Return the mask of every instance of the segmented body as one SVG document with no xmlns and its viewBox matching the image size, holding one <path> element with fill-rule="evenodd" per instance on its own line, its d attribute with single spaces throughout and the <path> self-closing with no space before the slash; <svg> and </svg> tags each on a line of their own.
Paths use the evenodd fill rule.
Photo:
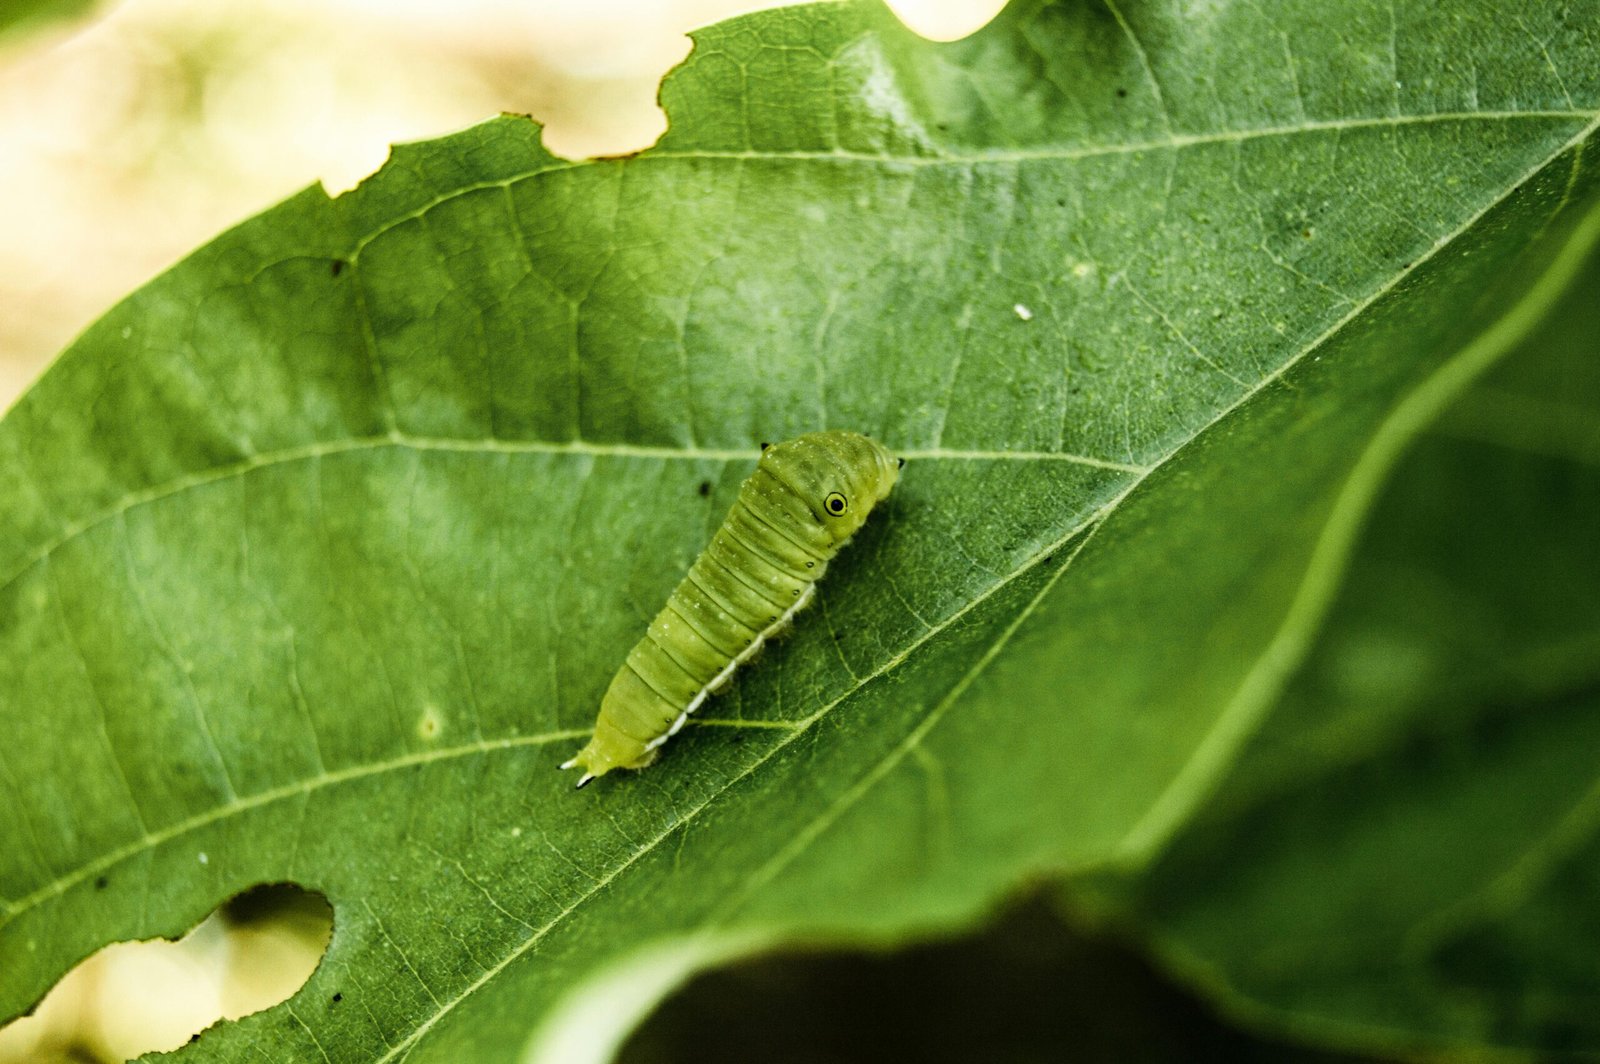
<svg viewBox="0 0 1600 1064">
<path fill-rule="evenodd" d="M 811 600 L 829 561 L 860 527 L 875 504 L 887 496 L 897 480 L 900 463 L 881 445 L 855 432 L 831 431 L 811 434 L 764 449 L 755 473 L 745 482 L 727 518 L 631 652 L 604 695 L 592 740 L 561 768 L 581 766 L 585 771 L 577 786 L 616 768 L 641 769 L 654 760 L 661 745 L 768 640 L 781 633 Z"/>
</svg>

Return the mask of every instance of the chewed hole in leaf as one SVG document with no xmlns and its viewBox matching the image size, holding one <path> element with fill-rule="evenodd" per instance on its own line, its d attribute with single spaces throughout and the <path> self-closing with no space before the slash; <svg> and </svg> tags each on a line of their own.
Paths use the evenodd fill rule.
<svg viewBox="0 0 1600 1064">
<path fill-rule="evenodd" d="M 232 1020 L 282 1004 L 305 984 L 324 954 L 332 933 L 332 908 L 323 896 L 288 883 L 257 886 L 232 898 L 176 941 L 160 939 L 110 944 L 84 960 L 59 981 L 33 1012 L 0 1029 L 0 1064 L 36 1064 L 53 1061 L 120 1061 L 184 1046 L 220 1020 Z"/>
</svg>

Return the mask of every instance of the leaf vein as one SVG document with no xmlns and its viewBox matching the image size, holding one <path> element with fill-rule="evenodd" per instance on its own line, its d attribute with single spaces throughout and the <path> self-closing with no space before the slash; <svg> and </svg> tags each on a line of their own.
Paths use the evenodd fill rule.
<svg viewBox="0 0 1600 1064">
<path fill-rule="evenodd" d="M 492 752 L 574 740 L 588 737 L 589 729 L 570 729 L 533 735 L 480 741 L 364 763 L 306 778 L 240 798 L 141 837 L 45 884 L 27 895 L 8 903 L 9 911 L 0 922 L 1 928 L 32 907 L 131 857 L 154 848 L 183 835 L 238 814 L 290 798 L 309 794 L 320 789 L 404 768 Z"/>
</svg>

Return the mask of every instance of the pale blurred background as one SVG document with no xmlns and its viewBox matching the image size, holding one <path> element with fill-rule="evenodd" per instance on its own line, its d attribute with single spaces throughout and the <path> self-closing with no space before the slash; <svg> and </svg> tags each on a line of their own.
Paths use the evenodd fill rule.
<svg viewBox="0 0 1600 1064">
<path fill-rule="evenodd" d="M 685 31 L 780 0 L 125 0 L 100 5 L 94 17 L 0 36 L 0 410 L 6 409 L 58 352 L 110 305 L 214 235 L 318 179 L 333 193 L 347 189 L 381 165 L 391 143 L 442 135 L 504 112 L 527 113 L 543 122 L 550 150 L 571 157 L 615 154 L 647 147 L 666 129 L 654 96 L 661 76 L 689 53 Z M 0 1030 L 0 1064 L 113 1061 L 179 1046 L 214 1021 L 263 1009 L 286 998 L 308 978 L 328 940 L 329 916 L 325 902 L 297 891 L 277 888 L 225 907 L 177 944 L 110 946 L 75 970 L 31 1017 Z M 946 41 L 972 33 L 1002 8 L 1005 0 L 894 0 L 889 4 L 913 29 Z"/>
<path fill-rule="evenodd" d="M 779 2 L 771 0 L 125 0 L 102 5 L 98 17 L 0 38 L 0 409 L 5 409 L 51 357 L 112 303 L 216 233 L 318 179 L 337 193 L 380 166 L 391 143 L 446 134 L 504 111 L 531 114 L 545 123 L 550 149 L 567 156 L 613 154 L 649 146 L 666 127 L 654 97 L 659 78 L 689 52 L 686 30 Z M 938 40 L 971 33 L 1003 6 L 1003 0 L 897 0 L 891 5 L 914 29 Z"/>
</svg>

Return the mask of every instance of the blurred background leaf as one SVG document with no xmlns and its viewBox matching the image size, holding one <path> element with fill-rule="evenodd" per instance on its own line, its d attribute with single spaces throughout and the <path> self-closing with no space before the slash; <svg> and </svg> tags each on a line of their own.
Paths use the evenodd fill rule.
<svg viewBox="0 0 1600 1064">
<path fill-rule="evenodd" d="M 1181 968 L 1249 1015 L 1272 1014 L 1306 1037 L 1380 1044 L 1426 1039 L 1460 1047 L 1491 1043 L 1593 1053 L 1600 1044 L 1600 759 L 1600 330 L 1600 258 L 1592 254 L 1563 297 L 1511 355 L 1456 401 L 1410 450 L 1385 491 L 1314 648 L 1210 804 L 1134 890 L 1138 922 L 1151 922 Z"/>
</svg>

